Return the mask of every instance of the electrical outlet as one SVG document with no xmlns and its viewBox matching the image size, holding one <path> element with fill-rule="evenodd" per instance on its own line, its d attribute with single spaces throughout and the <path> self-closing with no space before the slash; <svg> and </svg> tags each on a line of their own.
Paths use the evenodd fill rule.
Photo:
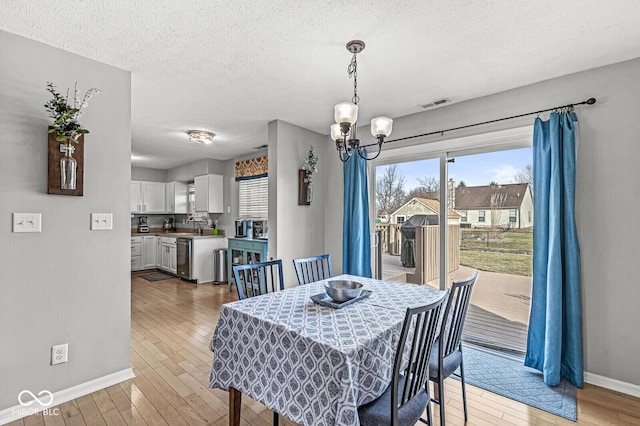
<svg viewBox="0 0 640 426">
<path fill-rule="evenodd" d="M 68 343 L 54 346 L 51 347 L 51 365 L 54 365 L 68 362 Z"/>
</svg>

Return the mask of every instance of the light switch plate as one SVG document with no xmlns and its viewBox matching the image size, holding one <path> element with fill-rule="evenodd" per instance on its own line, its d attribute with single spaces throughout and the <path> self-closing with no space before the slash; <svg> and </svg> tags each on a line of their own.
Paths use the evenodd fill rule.
<svg viewBox="0 0 640 426">
<path fill-rule="evenodd" d="M 110 213 L 91 213 L 91 219 L 90 230 L 113 230 L 113 215 Z"/>
<path fill-rule="evenodd" d="M 13 213 L 13 233 L 41 232 L 41 213 Z"/>
</svg>

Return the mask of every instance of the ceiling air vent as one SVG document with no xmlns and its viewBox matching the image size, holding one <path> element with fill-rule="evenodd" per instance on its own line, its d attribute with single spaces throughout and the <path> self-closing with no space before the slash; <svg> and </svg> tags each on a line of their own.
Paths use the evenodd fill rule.
<svg viewBox="0 0 640 426">
<path fill-rule="evenodd" d="M 451 102 L 448 98 L 442 98 L 433 101 L 429 103 L 421 105 L 422 109 L 428 109 L 437 107 Z"/>
</svg>

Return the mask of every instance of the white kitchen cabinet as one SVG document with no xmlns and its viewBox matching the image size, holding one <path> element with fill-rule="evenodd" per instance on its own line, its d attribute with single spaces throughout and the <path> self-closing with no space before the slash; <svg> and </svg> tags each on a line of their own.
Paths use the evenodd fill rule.
<svg viewBox="0 0 640 426">
<path fill-rule="evenodd" d="M 172 274 L 177 274 L 177 247 L 178 246 L 174 245 L 173 246 L 169 246 L 169 272 L 174 273 Z"/>
<path fill-rule="evenodd" d="M 156 266 L 157 268 L 161 268 L 162 264 L 162 238 L 157 236 L 156 241 Z"/>
<path fill-rule="evenodd" d="M 158 236 L 145 236 L 141 239 L 143 240 L 142 249 L 142 269 L 151 269 L 157 267 L 157 246 Z"/>
<path fill-rule="evenodd" d="M 165 211 L 168 213 L 181 214 L 185 214 L 189 213 L 188 208 L 188 185 L 180 182 L 170 182 L 165 184 L 165 192 L 166 206 Z"/>
<path fill-rule="evenodd" d="M 141 182 L 137 181 L 132 181 L 131 184 L 130 200 L 131 206 L 131 212 L 136 213 L 140 213 L 142 208 L 141 187 Z"/>
<path fill-rule="evenodd" d="M 132 181 L 130 198 L 131 202 L 131 211 L 135 213 L 165 213 L 166 203 L 165 183 L 159 182 Z"/>
<path fill-rule="evenodd" d="M 162 244 L 161 248 L 162 252 L 161 259 L 161 269 L 162 269 L 175 274 L 177 273 L 177 257 L 176 238 L 170 237 L 160 237 L 162 240 Z"/>
<path fill-rule="evenodd" d="M 210 175 L 197 176 L 194 178 L 195 198 L 195 208 L 196 212 L 223 213 L 224 208 L 223 199 L 223 175 L 208 174 Z"/>
<path fill-rule="evenodd" d="M 131 270 L 133 271 L 142 270 L 142 237 L 131 237 Z"/>
</svg>

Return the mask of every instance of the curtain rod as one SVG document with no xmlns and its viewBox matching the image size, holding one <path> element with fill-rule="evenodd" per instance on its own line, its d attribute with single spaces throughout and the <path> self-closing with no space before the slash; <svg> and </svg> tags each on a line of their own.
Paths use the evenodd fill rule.
<svg viewBox="0 0 640 426">
<path fill-rule="evenodd" d="M 596 98 L 590 98 L 581 102 L 540 110 L 533 112 L 525 113 L 508 117 L 501 118 L 468 125 L 437 131 L 411 136 L 385 141 L 384 144 L 416 138 L 434 135 L 442 135 L 447 132 L 488 124 L 523 117 L 525 116 L 539 114 L 545 112 L 562 109 L 571 108 L 578 105 L 592 105 L 596 103 Z M 364 145 L 363 148 L 378 145 L 377 143 L 371 143 L 373 144 Z"/>
</svg>

